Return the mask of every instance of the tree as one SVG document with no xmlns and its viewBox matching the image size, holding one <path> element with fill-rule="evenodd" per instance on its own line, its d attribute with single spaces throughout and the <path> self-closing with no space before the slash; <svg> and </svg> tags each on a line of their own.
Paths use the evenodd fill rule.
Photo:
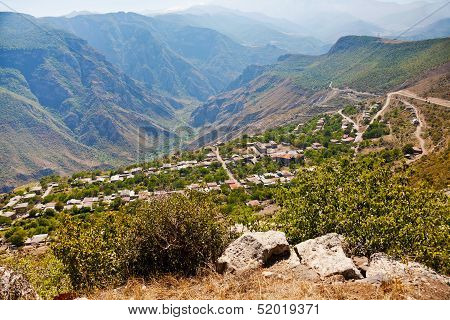
<svg viewBox="0 0 450 320">
<path fill-rule="evenodd" d="M 332 232 L 336 232 L 345 236 L 355 254 L 368 255 L 377 252 L 384 252 L 400 258 L 411 257 L 441 272 L 450 273 L 450 267 L 448 235 L 450 231 L 450 213 L 447 195 L 428 189 L 425 185 L 413 186 L 410 182 L 410 174 L 404 171 L 393 172 L 393 168 L 380 157 L 369 156 L 353 162 L 347 159 L 329 161 L 318 167 L 312 172 L 305 170 L 301 171 L 291 186 L 282 187 L 278 190 L 276 198 L 282 209 L 275 222 L 280 225 L 292 242 L 296 243 Z"/>
</svg>

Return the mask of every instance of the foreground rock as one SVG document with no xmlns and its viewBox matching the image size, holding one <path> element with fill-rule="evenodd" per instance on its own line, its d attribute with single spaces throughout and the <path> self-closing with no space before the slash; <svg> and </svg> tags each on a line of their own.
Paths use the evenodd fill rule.
<svg viewBox="0 0 450 320">
<path fill-rule="evenodd" d="M 0 266 L 0 300 L 32 300 L 39 299 L 37 294 L 28 281 L 21 275 L 9 269 Z"/>
<path fill-rule="evenodd" d="M 401 280 L 403 282 L 409 282 L 414 284 L 428 282 L 439 282 L 443 284 L 448 284 L 450 280 L 448 277 L 441 275 L 421 264 L 415 262 L 411 262 L 407 264 L 401 262 L 393 259 L 384 253 L 376 253 L 371 256 L 369 265 L 366 271 L 366 280 L 377 279 L 383 279 L 386 281 L 397 279 Z"/>
<path fill-rule="evenodd" d="M 321 237 L 305 241 L 295 246 L 295 250 L 299 257 L 302 264 L 314 270 L 323 278 L 341 275 L 346 279 L 363 279 L 362 275 L 351 259 L 346 256 L 343 247 L 343 237 L 337 234 L 333 233 Z"/>
<path fill-rule="evenodd" d="M 246 233 L 229 245 L 222 256 L 218 259 L 217 266 L 217 272 L 222 273 L 228 272 L 231 273 L 239 273 L 244 271 L 261 267 L 265 265 L 278 256 L 288 253 L 290 249 L 284 233 L 273 231 L 266 232 L 258 232 Z"/>
</svg>

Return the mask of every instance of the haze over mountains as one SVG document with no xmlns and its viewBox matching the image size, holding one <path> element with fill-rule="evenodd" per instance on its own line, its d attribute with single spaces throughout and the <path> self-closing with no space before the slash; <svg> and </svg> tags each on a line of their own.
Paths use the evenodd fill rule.
<svg viewBox="0 0 450 320">
<path fill-rule="evenodd" d="M 137 161 L 138 150 L 149 156 L 168 146 L 147 146 L 141 151 L 141 136 L 181 139 L 176 128 L 190 127 L 209 142 L 212 130 L 223 130 L 233 135 L 291 120 L 294 114 L 304 118 L 340 105 L 327 102 L 338 99 L 330 86 L 382 94 L 400 87 L 433 69 L 441 67 L 450 61 L 449 21 L 445 11 L 435 15 L 424 24 L 403 35 L 402 39 L 420 40 L 438 38 L 444 39 L 415 42 L 400 42 L 371 37 L 379 35 L 391 36 L 410 21 L 401 18 L 407 10 L 414 16 L 436 8 L 439 4 L 416 3 L 408 5 L 389 4 L 370 1 L 354 1 L 343 7 L 339 1 L 292 2 L 283 0 L 281 4 L 292 6 L 289 14 L 269 1 L 261 1 L 261 12 L 272 7 L 274 17 L 213 6 L 202 6 L 166 14 L 145 15 L 133 13 L 90 14 L 86 11 L 74 13 L 69 16 L 40 18 L 14 13 L 0 13 L 0 128 L 2 156 L 0 160 L 0 187 L 9 187 L 53 173 L 63 174 L 95 167 L 115 166 Z M 244 0 L 236 8 L 246 9 Z"/>
<path fill-rule="evenodd" d="M 282 54 L 288 52 L 279 48 L 265 44 L 260 47 L 247 47 L 235 42 L 226 36 L 214 30 L 195 27 L 175 21 L 169 22 L 131 13 L 115 13 L 117 14 L 77 16 L 73 18 L 48 18 L 43 20 L 54 26 L 65 30 L 85 39 L 111 62 L 119 67 L 130 76 L 143 82 L 150 89 L 159 90 L 176 97 L 188 97 L 203 100 L 223 89 L 250 64 L 268 64 L 273 62 Z"/>
</svg>

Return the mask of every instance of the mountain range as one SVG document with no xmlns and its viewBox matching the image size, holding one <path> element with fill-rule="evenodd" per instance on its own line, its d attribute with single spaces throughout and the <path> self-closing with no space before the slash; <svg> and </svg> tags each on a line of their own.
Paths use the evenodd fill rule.
<svg viewBox="0 0 450 320">
<path fill-rule="evenodd" d="M 198 141 L 205 143 L 244 132 L 256 131 L 288 121 L 343 107 L 344 101 L 337 96 L 335 88 L 349 88 L 368 95 L 381 94 L 398 89 L 429 71 L 450 62 L 450 38 L 420 41 L 416 42 L 387 40 L 379 38 L 363 36 L 349 36 L 341 38 L 328 53 L 320 56 L 290 55 L 281 56 L 276 64 L 263 67 L 251 66 L 234 82 L 229 86 L 229 90 L 209 100 L 193 112 L 191 122 L 194 127 L 203 128 Z"/>
<path fill-rule="evenodd" d="M 0 148 L 6 157 L 1 157 L 0 172 L 2 177 L 9 176 L 1 182 L 24 181 L 39 174 L 44 168 L 46 173 L 54 171 L 64 173 L 75 167 L 82 168 L 103 163 L 127 162 L 135 159 L 139 132 L 139 128 L 152 135 L 171 135 L 169 128 L 176 121 L 175 110 L 181 106 L 177 101 L 151 93 L 142 86 L 117 69 L 95 50 L 88 46 L 87 42 L 69 33 L 45 27 L 33 17 L 12 13 L 0 13 L 0 79 L 2 100 L 1 107 Z"/>
<path fill-rule="evenodd" d="M 307 119 L 318 113 L 336 110 L 352 100 L 335 88 L 349 88 L 364 95 L 381 94 L 399 88 L 450 61 L 450 40 L 446 36 L 448 19 L 436 21 L 432 26 L 416 29 L 404 37 L 421 39 L 437 36 L 443 39 L 416 41 L 392 40 L 366 36 L 345 36 L 329 47 L 325 41 L 309 36 L 311 30 L 291 21 L 259 14 L 224 11 L 220 8 L 194 8 L 185 12 L 150 17 L 132 13 L 97 14 L 77 13 L 69 17 L 39 18 L 17 13 L 0 13 L 0 151 L 0 189 L 7 190 L 16 185 L 53 173 L 62 175 L 81 170 L 122 165 L 168 151 L 172 144 L 196 135 L 193 144 L 198 145 L 215 141 L 221 135 L 235 136 L 247 131 L 256 131 L 295 119 Z M 330 39 L 347 30 L 345 24 L 360 24 L 364 34 L 376 33 L 377 24 L 349 18 L 336 30 L 328 20 L 323 22 L 322 28 L 330 28 Z"/>
<path fill-rule="evenodd" d="M 47 18 L 41 20 L 53 26 L 70 32 L 85 40 L 94 48 L 105 56 L 110 61 L 131 77 L 144 83 L 147 88 L 177 97 L 204 100 L 210 96 L 221 91 L 250 64 L 267 64 L 275 62 L 278 57 L 287 52 L 275 46 L 266 44 L 260 47 L 251 47 L 242 45 L 213 29 L 198 27 L 176 21 L 172 22 L 131 13 L 116 13 L 114 14 L 76 16 L 72 18 Z"/>
</svg>

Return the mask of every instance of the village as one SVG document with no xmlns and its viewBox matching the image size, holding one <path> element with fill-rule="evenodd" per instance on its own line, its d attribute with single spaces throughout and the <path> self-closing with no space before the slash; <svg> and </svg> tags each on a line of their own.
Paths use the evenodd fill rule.
<svg viewBox="0 0 450 320">
<path fill-rule="evenodd" d="M 3 235 L 2 244 L 12 246 L 6 239 L 12 237 L 10 229 L 17 225 L 27 225 L 31 220 L 52 216 L 60 212 L 75 214 L 116 210 L 121 206 L 139 200 L 145 201 L 157 197 L 186 192 L 220 193 L 229 190 L 238 190 L 251 195 L 255 188 L 267 188 L 291 182 L 300 167 L 306 167 L 313 171 L 315 160 L 339 154 L 353 154 L 356 147 L 355 142 L 356 133 L 351 122 L 337 115 L 317 117 L 306 124 L 290 125 L 269 131 L 269 136 L 260 135 L 205 147 L 194 152 L 185 151 L 177 156 L 171 156 L 138 166 L 133 166 L 115 171 L 77 174 L 71 177 L 59 177 L 53 181 L 46 180 L 12 193 L 4 195 L 0 198 L 0 231 Z M 23 241 L 16 241 L 16 245 L 35 246 L 45 245 L 50 239 L 48 233 L 36 233 L 40 230 L 52 230 L 38 227 L 27 233 Z M 270 199 L 254 199 L 250 197 L 244 204 L 254 209 L 271 211 L 274 206 Z"/>
</svg>

